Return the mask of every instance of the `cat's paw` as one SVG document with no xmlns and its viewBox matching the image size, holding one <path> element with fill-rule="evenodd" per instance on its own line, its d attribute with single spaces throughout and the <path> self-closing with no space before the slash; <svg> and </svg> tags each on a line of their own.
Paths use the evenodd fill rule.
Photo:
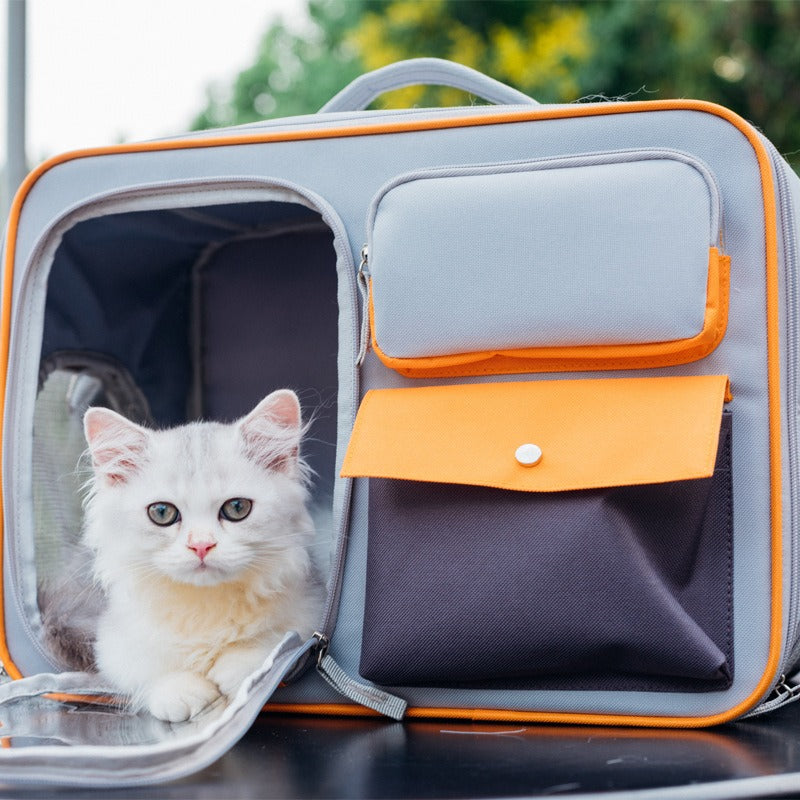
<svg viewBox="0 0 800 800">
<path fill-rule="evenodd" d="M 194 717 L 219 697 L 220 691 L 214 683 L 198 674 L 186 671 L 170 673 L 159 678 L 146 693 L 146 705 L 151 714 L 159 719 L 170 722 L 181 722 Z"/>
<path fill-rule="evenodd" d="M 208 678 L 218 686 L 221 693 L 230 697 L 235 695 L 243 681 L 262 664 L 268 653 L 265 648 L 241 645 L 233 645 L 223 650 L 208 673 Z"/>
</svg>

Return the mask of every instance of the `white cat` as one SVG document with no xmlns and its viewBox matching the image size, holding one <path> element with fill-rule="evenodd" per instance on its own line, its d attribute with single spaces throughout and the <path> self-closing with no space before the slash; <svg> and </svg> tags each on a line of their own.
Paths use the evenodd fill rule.
<svg viewBox="0 0 800 800">
<path fill-rule="evenodd" d="M 145 429 L 104 408 L 89 408 L 83 420 L 95 477 L 87 500 L 84 540 L 94 553 L 94 571 L 106 594 L 108 604 L 98 623 L 94 655 L 99 672 L 135 702 L 163 720 L 180 721 L 193 717 L 221 695 L 232 696 L 246 676 L 258 667 L 287 631 L 295 630 L 308 637 L 320 622 L 322 590 L 309 555 L 315 529 L 306 508 L 305 470 L 298 454 L 302 431 L 300 407 L 295 393 L 281 389 L 266 397 L 251 413 L 231 425 L 201 421 L 161 432 Z"/>
</svg>

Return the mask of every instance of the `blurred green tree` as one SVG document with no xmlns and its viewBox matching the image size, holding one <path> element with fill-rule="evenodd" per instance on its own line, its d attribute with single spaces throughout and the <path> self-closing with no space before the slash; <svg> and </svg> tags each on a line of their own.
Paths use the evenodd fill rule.
<svg viewBox="0 0 800 800">
<path fill-rule="evenodd" d="M 591 20 L 591 40 L 605 45 L 582 64 L 579 80 L 584 90 L 600 92 L 611 96 L 641 89 L 642 95 L 653 98 L 689 97 L 708 100 L 726 106 L 760 127 L 794 166 L 800 166 L 800 116 L 796 112 L 800 98 L 800 4 L 794 0 L 697 0 L 693 2 L 615 0 L 605 3 L 582 2 Z"/>
<path fill-rule="evenodd" d="M 309 25 L 300 32 L 292 30 L 280 19 L 273 23 L 263 36 L 253 64 L 238 75 L 232 87 L 213 85 L 207 88 L 207 106 L 192 123 L 194 130 L 254 122 L 262 119 L 311 113 L 317 110 L 338 91 L 363 71 L 359 54 L 350 42 L 350 31 L 356 26 L 363 13 L 361 0 L 308 0 Z"/>
<path fill-rule="evenodd" d="M 691 97 L 720 103 L 756 122 L 795 165 L 800 158 L 800 43 L 800 3 L 795 0 L 615 0 L 494 0 L 308 0 L 309 25 L 295 32 L 278 20 L 265 33 L 254 64 L 241 73 L 231 89 L 209 88 L 207 107 L 194 122 L 197 129 L 313 112 L 357 75 L 403 58 L 427 55 L 446 58 L 474 67 L 545 102 L 568 102 L 597 96 L 651 98 Z M 447 87 L 411 87 L 379 97 L 375 108 L 460 104 L 476 100 Z"/>
</svg>

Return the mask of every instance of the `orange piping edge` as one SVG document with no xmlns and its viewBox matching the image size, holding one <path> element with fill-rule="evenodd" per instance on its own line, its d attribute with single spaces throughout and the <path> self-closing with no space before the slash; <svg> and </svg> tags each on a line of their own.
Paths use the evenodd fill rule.
<svg viewBox="0 0 800 800">
<path fill-rule="evenodd" d="M 369 319 L 372 348 L 384 365 L 408 377 L 450 377 L 481 374 L 526 373 L 660 367 L 686 363 L 704 358 L 717 347 L 724 337 L 728 322 L 730 257 L 722 254 L 713 246 L 709 254 L 709 265 L 706 286 L 706 305 L 702 330 L 693 337 L 684 339 L 621 345 L 546 346 L 493 351 L 478 351 L 437 356 L 397 357 L 386 354 L 377 343 L 372 277 L 369 281 Z"/>
<path fill-rule="evenodd" d="M 4 418 L 10 340 L 14 259 L 17 228 L 23 202 L 37 180 L 56 165 L 75 159 L 114 154 L 351 137 L 545 120 L 655 111 L 698 111 L 722 118 L 738 130 L 752 146 L 759 166 L 764 203 L 766 266 L 766 291 L 770 468 L 771 564 L 771 612 L 769 649 L 764 674 L 749 697 L 728 711 L 705 717 L 646 717 L 634 715 L 603 715 L 538 712 L 507 712 L 499 710 L 479 710 L 475 713 L 457 709 L 411 708 L 410 716 L 445 716 L 453 718 L 469 714 L 471 719 L 504 719 L 675 727 L 719 724 L 732 719 L 754 706 L 770 687 L 776 675 L 780 659 L 782 623 L 782 531 L 780 401 L 780 355 L 778 333 L 779 291 L 775 193 L 769 156 L 755 131 L 737 114 L 717 104 L 693 100 L 662 100 L 595 106 L 589 105 L 491 114 L 483 117 L 458 117 L 335 128 L 166 141 L 104 147 L 71 152 L 49 159 L 28 175 L 14 198 L 8 220 L 0 319 L 0 420 Z M 0 601 L 0 656 L 9 675 L 14 678 L 23 677 L 9 654 L 6 638 L 4 604 Z M 0 583 L 3 578 L 2 515 L 0 515 Z M 0 423 L 0 453 L 3 446 L 4 425 Z M 0 469 L 0 505 L 2 501 L 2 473 Z"/>
</svg>

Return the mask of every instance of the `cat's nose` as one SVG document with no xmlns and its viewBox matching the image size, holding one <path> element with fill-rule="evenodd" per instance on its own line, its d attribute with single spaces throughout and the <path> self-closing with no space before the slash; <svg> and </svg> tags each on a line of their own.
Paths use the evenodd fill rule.
<svg viewBox="0 0 800 800">
<path fill-rule="evenodd" d="M 195 552 L 201 562 L 204 560 L 208 552 L 216 546 L 216 542 L 212 541 L 197 541 L 190 539 L 187 544 L 187 547 Z"/>
</svg>

